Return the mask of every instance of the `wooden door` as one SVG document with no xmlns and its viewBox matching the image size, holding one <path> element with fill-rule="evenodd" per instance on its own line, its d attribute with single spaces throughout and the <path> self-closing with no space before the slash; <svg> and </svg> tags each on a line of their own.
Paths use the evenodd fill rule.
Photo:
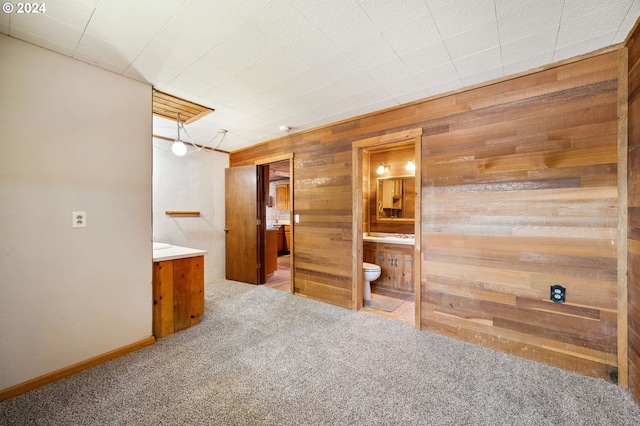
<svg viewBox="0 0 640 426">
<path fill-rule="evenodd" d="M 254 284 L 258 284 L 260 275 L 259 246 L 259 238 L 258 185 L 258 171 L 255 165 L 227 168 L 225 172 L 225 207 L 226 279 Z"/>
</svg>

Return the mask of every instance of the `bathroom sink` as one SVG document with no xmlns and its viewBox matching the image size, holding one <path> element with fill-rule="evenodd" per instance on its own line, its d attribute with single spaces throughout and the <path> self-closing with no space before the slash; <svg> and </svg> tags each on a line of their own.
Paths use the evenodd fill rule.
<svg viewBox="0 0 640 426">
<path fill-rule="evenodd" d="M 171 248 L 172 246 L 171 244 L 165 243 L 153 242 L 153 250 L 161 250 Z"/>
<path fill-rule="evenodd" d="M 374 234 L 364 235 L 363 238 L 364 241 L 368 241 L 384 243 L 394 244 L 415 245 L 415 237 L 412 235 L 386 235 L 382 233 L 376 233 Z"/>
</svg>

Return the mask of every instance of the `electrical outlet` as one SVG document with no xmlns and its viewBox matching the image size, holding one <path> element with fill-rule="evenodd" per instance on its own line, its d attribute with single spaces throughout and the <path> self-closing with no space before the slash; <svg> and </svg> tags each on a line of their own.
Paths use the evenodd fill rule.
<svg viewBox="0 0 640 426">
<path fill-rule="evenodd" d="M 563 303 L 565 302 L 566 294 L 566 289 L 560 285 L 552 285 L 550 289 L 550 300 L 556 303 Z"/>
<path fill-rule="evenodd" d="M 87 226 L 86 221 L 86 212 L 82 211 L 73 211 L 72 214 L 72 227 L 75 228 L 83 228 Z"/>
</svg>

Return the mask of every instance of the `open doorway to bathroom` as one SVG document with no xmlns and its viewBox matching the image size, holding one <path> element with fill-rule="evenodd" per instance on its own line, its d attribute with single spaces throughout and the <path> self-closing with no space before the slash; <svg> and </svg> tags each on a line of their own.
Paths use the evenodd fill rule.
<svg viewBox="0 0 640 426">
<path fill-rule="evenodd" d="M 265 266 L 266 278 L 265 285 L 272 288 L 288 292 L 293 292 L 292 279 L 292 261 L 293 241 L 291 217 L 293 209 L 292 188 L 292 162 L 288 155 L 287 159 L 269 162 L 261 165 L 269 171 L 264 175 L 268 177 L 268 184 L 266 181 L 263 207 L 266 226 L 265 234 Z"/>
<path fill-rule="evenodd" d="M 420 166 L 422 129 L 412 129 L 357 141 L 352 144 L 354 214 L 353 219 L 353 308 L 366 310 L 373 313 L 399 319 L 420 326 L 420 275 L 421 266 L 420 247 L 421 173 Z M 380 267 L 380 275 L 369 283 L 365 282 L 363 268 L 365 267 Z"/>
</svg>

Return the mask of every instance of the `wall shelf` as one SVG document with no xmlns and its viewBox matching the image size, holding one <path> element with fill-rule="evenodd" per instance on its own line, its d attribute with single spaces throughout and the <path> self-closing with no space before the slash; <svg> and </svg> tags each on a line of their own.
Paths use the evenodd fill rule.
<svg viewBox="0 0 640 426">
<path fill-rule="evenodd" d="M 180 216 L 200 216 L 200 211 L 165 211 L 166 216 L 167 215 Z"/>
</svg>

